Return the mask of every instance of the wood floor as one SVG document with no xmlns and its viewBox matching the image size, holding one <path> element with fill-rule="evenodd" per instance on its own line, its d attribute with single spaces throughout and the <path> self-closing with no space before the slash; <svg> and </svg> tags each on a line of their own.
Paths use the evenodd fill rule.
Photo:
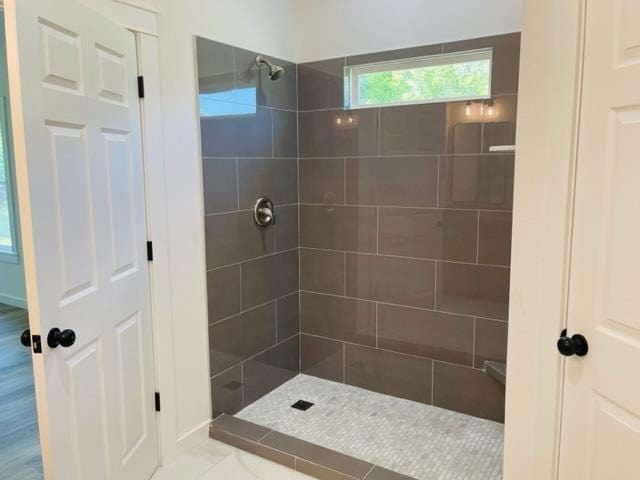
<svg viewBox="0 0 640 480">
<path fill-rule="evenodd" d="M 0 304 L 0 477 L 4 480 L 39 480 L 43 479 L 36 414 L 33 378 L 30 350 L 19 343 L 20 335 L 28 327 L 26 310 Z"/>
</svg>

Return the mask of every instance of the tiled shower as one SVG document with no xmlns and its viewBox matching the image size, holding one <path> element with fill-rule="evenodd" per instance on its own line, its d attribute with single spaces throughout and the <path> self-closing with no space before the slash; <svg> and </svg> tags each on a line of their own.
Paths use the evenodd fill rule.
<svg viewBox="0 0 640 480">
<path fill-rule="evenodd" d="M 485 366 L 506 364 L 510 249 L 514 156 L 505 146 L 514 146 L 520 35 L 505 35 L 299 64 L 265 56 L 286 71 L 274 82 L 255 65 L 256 53 L 197 37 L 196 41 L 200 102 L 212 397 L 215 434 L 273 460 L 295 467 L 308 461 L 359 479 L 367 475 L 341 469 L 300 453 L 304 440 L 289 449 L 266 441 L 279 433 L 276 420 L 256 421 L 289 391 L 306 386 L 326 396 L 354 395 L 363 402 L 398 399 L 397 409 L 430 408 L 429 412 L 458 411 L 457 423 L 478 418 L 491 430 L 504 419 L 504 386 Z M 493 49 L 490 99 L 355 109 L 345 109 L 345 66 L 487 48 Z M 275 222 L 265 229 L 254 222 L 254 203 L 265 195 L 275 204 Z M 370 458 L 354 459 L 420 478 L 419 469 L 377 463 L 375 454 Z M 359 456 L 346 447 L 338 453 L 328 439 L 326 446 L 335 455 Z M 306 472 L 319 478 L 344 478 L 325 475 L 308 467 Z M 304 412 L 295 412 L 297 422 L 304 422 Z"/>
</svg>

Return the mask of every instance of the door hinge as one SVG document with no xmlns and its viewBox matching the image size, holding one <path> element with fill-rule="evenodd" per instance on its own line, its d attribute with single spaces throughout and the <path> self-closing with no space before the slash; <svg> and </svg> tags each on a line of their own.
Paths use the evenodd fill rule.
<svg viewBox="0 0 640 480">
<path fill-rule="evenodd" d="M 33 353 L 36 354 L 42 354 L 42 347 L 41 336 L 39 335 L 32 335 L 31 343 L 32 345 Z"/>
<path fill-rule="evenodd" d="M 147 241 L 147 259 L 149 262 L 153 261 L 153 246 L 152 241 Z"/>
<path fill-rule="evenodd" d="M 155 410 L 156 412 L 160 412 L 161 411 L 160 394 L 159 392 L 155 392 Z"/>
<path fill-rule="evenodd" d="M 138 76 L 137 78 L 138 88 L 138 93 L 140 99 L 145 98 L 144 78 L 143 76 Z"/>
</svg>

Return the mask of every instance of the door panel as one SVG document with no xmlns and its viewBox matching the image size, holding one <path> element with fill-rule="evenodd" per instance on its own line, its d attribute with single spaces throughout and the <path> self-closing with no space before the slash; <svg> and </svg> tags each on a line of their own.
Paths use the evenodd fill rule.
<svg viewBox="0 0 640 480">
<path fill-rule="evenodd" d="M 569 305 L 569 332 L 585 334 L 590 344 L 588 357 L 568 359 L 566 365 L 560 467 L 560 479 L 636 478 L 640 469 L 640 382 L 640 318 L 637 273 L 640 269 L 640 91 L 640 4 L 635 0 L 588 0 L 586 14 L 583 91 L 581 109 Z"/>
<path fill-rule="evenodd" d="M 135 41 L 133 34 L 73 0 L 13 0 L 5 1 L 11 77 L 12 109 L 16 134 L 17 179 L 20 198 L 30 316 L 32 332 L 43 336 L 44 353 L 34 356 L 38 410 L 46 478 L 58 480 L 137 480 L 149 478 L 157 466 L 157 438 L 154 405 L 154 377 L 146 241 L 143 165 L 141 153 Z M 70 348 L 46 346 L 47 333 L 54 327 L 73 330 L 78 338 Z"/>
</svg>

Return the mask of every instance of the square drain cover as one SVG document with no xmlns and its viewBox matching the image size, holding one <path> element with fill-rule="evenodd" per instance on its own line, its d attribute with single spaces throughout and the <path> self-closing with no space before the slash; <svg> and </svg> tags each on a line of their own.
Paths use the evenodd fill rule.
<svg viewBox="0 0 640 480">
<path fill-rule="evenodd" d="M 296 401 L 291 407 L 298 410 L 305 411 L 307 410 L 315 404 L 312 403 L 307 401 L 301 400 Z"/>
</svg>

